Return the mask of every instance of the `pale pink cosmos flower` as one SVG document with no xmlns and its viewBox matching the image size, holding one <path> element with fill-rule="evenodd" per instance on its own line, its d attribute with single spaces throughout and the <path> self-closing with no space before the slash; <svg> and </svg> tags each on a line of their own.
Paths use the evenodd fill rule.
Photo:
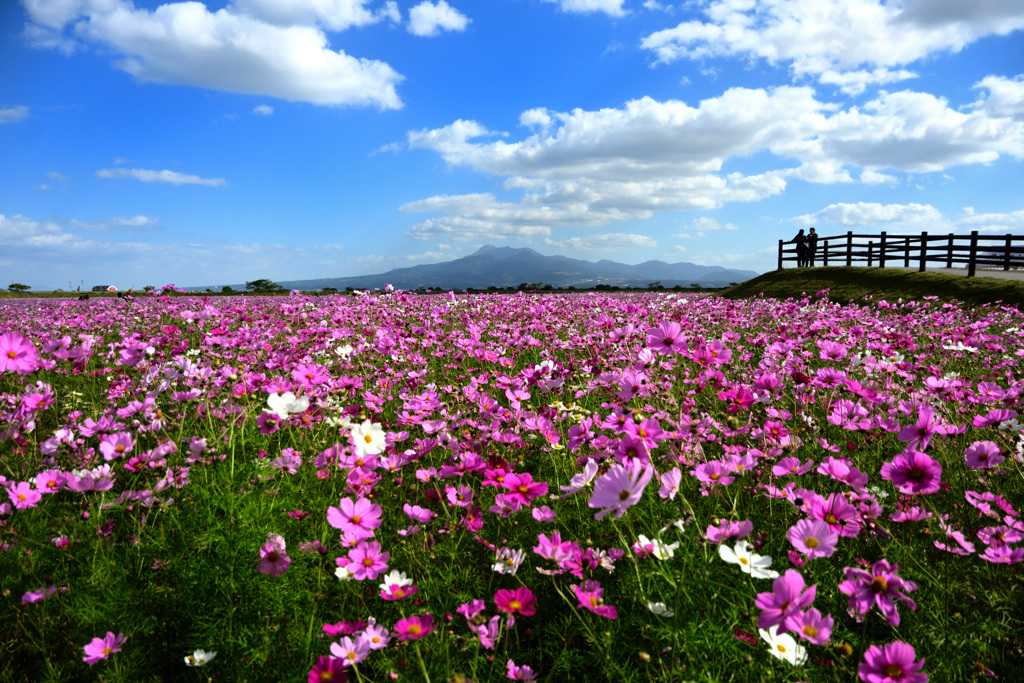
<svg viewBox="0 0 1024 683">
<path fill-rule="evenodd" d="M 365 640 L 357 638 L 353 639 L 348 636 L 343 636 L 338 643 L 332 643 L 330 650 L 332 656 L 342 661 L 345 667 L 356 664 L 364 660 L 369 653 L 370 649 L 370 644 Z"/>
<path fill-rule="evenodd" d="M 548 523 L 554 523 L 556 516 L 556 512 L 547 506 L 545 505 L 537 508 L 533 508 L 531 512 L 533 518 L 539 522 Z"/>
<path fill-rule="evenodd" d="M 820 520 L 804 520 L 799 521 L 787 531 L 787 537 L 797 550 L 805 555 L 808 560 L 824 557 L 828 557 L 834 553 L 839 536 L 832 530 L 828 524 Z"/>
<path fill-rule="evenodd" d="M 536 675 L 528 665 L 519 666 L 515 664 L 513 660 L 509 659 L 506 665 L 508 679 L 516 681 L 520 681 L 531 682 L 536 681 Z"/>
<path fill-rule="evenodd" d="M 656 353 L 663 355 L 671 355 L 675 353 L 686 353 L 688 349 L 687 340 L 682 334 L 680 324 L 673 322 L 662 322 L 657 327 L 651 328 L 647 331 L 647 346 Z"/>
<path fill-rule="evenodd" d="M 19 482 L 18 484 L 7 487 L 7 493 L 15 508 L 21 510 L 30 509 L 36 506 L 42 500 L 42 495 L 38 490 L 34 489 L 29 482 Z"/>
<path fill-rule="evenodd" d="M 927 448 L 932 436 L 939 431 L 934 409 L 926 405 L 921 405 L 918 410 L 918 421 L 913 425 L 906 426 L 898 433 L 899 441 L 908 442 L 908 449 L 918 448 L 923 450 Z"/>
<path fill-rule="evenodd" d="M 267 534 L 267 540 L 260 550 L 260 559 L 258 568 L 260 572 L 275 577 L 285 572 L 292 561 L 286 553 L 286 543 L 282 536 L 272 532 Z"/>
<path fill-rule="evenodd" d="M 661 485 L 658 492 L 661 499 L 673 500 L 678 493 L 681 482 L 681 473 L 678 467 L 674 467 L 660 477 Z"/>
<path fill-rule="evenodd" d="M 349 563 L 346 568 L 352 573 L 352 578 L 359 580 L 373 580 L 388 569 L 387 561 L 391 555 L 387 552 L 382 552 L 380 544 L 374 541 L 367 542 L 363 541 L 348 553 Z"/>
<path fill-rule="evenodd" d="M 584 471 L 573 476 L 570 480 L 569 486 L 560 486 L 560 490 L 564 492 L 562 497 L 568 497 L 578 492 L 588 485 L 594 478 L 598 472 L 599 466 L 597 462 L 593 460 L 588 460 L 584 466 Z"/>
<path fill-rule="evenodd" d="M 654 472 L 653 465 L 649 465 L 641 471 L 641 467 L 635 466 L 629 469 L 619 464 L 615 464 L 605 474 L 598 478 L 595 484 L 594 491 L 587 504 L 592 508 L 604 508 L 595 514 L 595 519 L 600 520 L 613 511 L 616 517 L 621 517 L 627 509 L 636 504 L 640 499 Z"/>
<path fill-rule="evenodd" d="M 717 544 L 723 543 L 727 541 L 739 539 L 749 536 L 753 528 L 753 524 L 751 520 L 735 521 L 724 520 L 717 526 L 709 525 L 706 529 L 705 535 L 710 543 Z"/>
<path fill-rule="evenodd" d="M 129 432 L 120 432 L 112 434 L 106 434 L 101 437 L 99 449 L 105 460 L 110 461 L 130 453 L 134 446 L 134 442 Z"/>
<path fill-rule="evenodd" d="M 965 450 L 964 457 L 966 464 L 973 469 L 990 469 L 996 467 L 1005 459 L 1001 454 L 999 446 L 991 441 L 986 440 L 984 441 L 975 441 Z"/>
</svg>

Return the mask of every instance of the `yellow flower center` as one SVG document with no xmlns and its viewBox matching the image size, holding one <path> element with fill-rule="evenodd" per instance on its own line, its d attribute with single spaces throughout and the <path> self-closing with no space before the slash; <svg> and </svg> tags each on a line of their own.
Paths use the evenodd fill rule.
<svg viewBox="0 0 1024 683">
<path fill-rule="evenodd" d="M 744 565 L 749 565 L 749 563 L 748 559 L 744 557 L 739 557 L 739 562 Z"/>
<path fill-rule="evenodd" d="M 358 515 L 352 515 L 351 520 L 354 524 L 358 524 L 361 523 L 361 517 Z"/>
<path fill-rule="evenodd" d="M 362 564 L 366 567 L 371 567 L 373 564 L 373 559 L 368 557 L 362 561 Z"/>
<path fill-rule="evenodd" d="M 522 603 L 516 600 L 513 600 L 509 603 L 510 611 L 516 611 L 522 608 Z"/>
<path fill-rule="evenodd" d="M 819 543 L 817 539 L 812 537 L 808 537 L 804 542 L 807 547 L 813 549 L 818 547 Z"/>
<path fill-rule="evenodd" d="M 879 576 L 874 578 L 871 584 L 871 589 L 876 592 L 881 592 L 886 590 L 887 586 L 887 580 L 883 577 Z"/>
<path fill-rule="evenodd" d="M 393 595 L 398 598 L 402 598 L 406 595 L 405 594 L 404 590 L 400 587 L 398 587 L 393 590 Z"/>
<path fill-rule="evenodd" d="M 416 623 L 411 623 L 408 627 L 408 632 L 412 635 L 417 636 L 421 634 L 422 630 L 421 626 Z"/>
<path fill-rule="evenodd" d="M 628 499 L 630 495 L 630 491 L 628 490 L 623 490 L 619 493 L 618 497 L 620 501 L 624 501 Z"/>
<path fill-rule="evenodd" d="M 882 667 L 883 674 L 891 678 L 896 679 L 902 677 L 903 671 L 901 667 L 892 663 Z"/>
<path fill-rule="evenodd" d="M 373 437 L 369 434 L 368 434 L 364 436 L 364 442 L 368 444 L 372 443 Z"/>
<path fill-rule="evenodd" d="M 806 625 L 801 629 L 804 635 L 810 638 L 814 638 L 818 633 L 818 629 L 812 626 Z"/>
<path fill-rule="evenodd" d="M 780 653 L 784 653 L 783 654 L 787 652 L 787 650 L 785 646 L 781 644 L 776 644 L 776 647 Z"/>
</svg>

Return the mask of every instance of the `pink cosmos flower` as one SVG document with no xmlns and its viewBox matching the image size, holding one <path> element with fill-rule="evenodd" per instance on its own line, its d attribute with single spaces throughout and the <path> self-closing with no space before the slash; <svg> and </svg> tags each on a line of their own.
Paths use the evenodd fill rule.
<svg viewBox="0 0 1024 683">
<path fill-rule="evenodd" d="M 751 532 L 753 528 L 753 524 L 751 520 L 735 521 L 724 520 L 717 526 L 708 525 L 705 533 L 710 543 L 718 544 L 747 537 Z"/>
<path fill-rule="evenodd" d="M 679 488 L 681 484 L 681 473 L 678 467 L 674 467 L 660 477 L 661 485 L 658 492 L 660 498 L 669 500 L 673 500 L 678 493 Z"/>
<path fill-rule="evenodd" d="M 427 614 L 421 616 L 413 616 L 399 620 L 394 627 L 394 631 L 397 635 L 398 639 L 402 641 L 411 640 L 417 640 L 425 637 L 431 633 L 436 627 L 433 615 Z"/>
<path fill-rule="evenodd" d="M 327 520 L 332 527 L 340 529 L 344 532 L 353 534 L 360 538 L 373 538 L 374 530 L 380 526 L 382 510 L 380 506 L 365 498 L 361 498 L 355 501 L 350 498 L 341 498 L 338 508 L 328 507 Z"/>
<path fill-rule="evenodd" d="M 343 660 L 334 657 L 322 656 L 317 659 L 313 667 L 308 674 L 307 683 L 347 683 L 348 679 L 348 675 L 343 672 L 345 665 Z"/>
<path fill-rule="evenodd" d="M 38 473 L 35 478 L 35 486 L 40 493 L 45 494 L 56 492 L 66 485 L 67 475 L 62 471 L 58 469 L 51 469 Z"/>
<path fill-rule="evenodd" d="M 907 449 L 926 449 L 932 436 L 939 431 L 934 409 L 926 405 L 921 405 L 918 410 L 918 421 L 913 425 L 906 426 L 898 433 L 899 441 L 908 442 Z"/>
<path fill-rule="evenodd" d="M 859 514 L 857 509 L 843 495 L 834 493 L 825 498 L 816 495 L 809 503 L 808 515 L 812 519 L 824 521 L 834 532 L 843 537 L 856 537 L 860 531 Z"/>
<path fill-rule="evenodd" d="M 825 645 L 831 634 L 834 622 L 831 616 L 823 617 L 817 609 L 811 608 L 805 612 L 801 612 L 787 617 L 784 623 L 786 630 L 795 633 L 801 638 L 808 640 L 817 645 Z"/>
<path fill-rule="evenodd" d="M 808 560 L 830 556 L 834 553 L 839 536 L 832 530 L 828 524 L 820 520 L 804 520 L 799 521 L 787 531 L 787 537 L 797 550 L 805 555 Z"/>
<path fill-rule="evenodd" d="M 849 607 L 851 614 L 865 615 L 876 604 L 890 626 L 900 626 L 900 617 L 894 599 L 904 601 L 912 610 L 916 610 L 916 603 L 904 594 L 917 589 L 915 582 L 905 581 L 895 574 L 899 566 L 882 559 L 872 565 L 870 572 L 855 568 L 847 567 L 843 569 L 846 580 L 840 583 L 838 587 L 840 591 L 850 596 Z"/>
<path fill-rule="evenodd" d="M 359 638 L 353 639 L 348 636 L 343 636 L 338 643 L 333 643 L 330 647 L 330 651 L 333 656 L 342 662 L 345 667 L 356 664 L 364 660 L 370 651 L 369 643 Z"/>
<path fill-rule="evenodd" d="M 498 590 L 494 597 L 497 609 L 513 614 L 520 614 L 524 616 L 531 616 L 535 614 L 537 601 L 531 590 L 525 587 L 521 587 L 514 590 L 502 589 Z"/>
<path fill-rule="evenodd" d="M 605 605 L 603 600 L 604 590 L 597 581 L 587 580 L 581 584 L 573 586 L 573 590 L 578 600 L 580 606 L 600 616 L 610 619 L 617 619 L 617 609 L 613 606 Z"/>
<path fill-rule="evenodd" d="M 39 491 L 35 490 L 29 482 L 19 482 L 17 485 L 7 487 L 7 493 L 15 508 L 21 510 L 30 509 L 36 506 L 42 500 L 42 495 Z"/>
<path fill-rule="evenodd" d="M 897 641 L 880 647 L 873 645 L 865 652 L 865 661 L 859 665 L 858 672 L 859 678 L 866 683 L 926 683 L 928 676 L 919 672 L 926 660 L 915 661 L 916 654 L 914 648 L 908 644 Z"/>
<path fill-rule="evenodd" d="M 675 353 L 687 353 L 687 339 L 682 335 L 680 325 L 674 322 L 662 322 L 657 327 L 647 330 L 647 346 L 655 352 L 661 355 L 671 355 Z"/>
<path fill-rule="evenodd" d="M 56 586 L 49 586 L 33 591 L 28 591 L 22 595 L 21 602 L 24 604 L 31 604 L 43 601 L 47 598 L 56 593 L 57 589 Z"/>
<path fill-rule="evenodd" d="M 427 523 L 434 519 L 438 514 L 417 505 L 411 505 L 407 503 L 402 507 L 407 516 L 413 521 L 419 523 Z"/>
<path fill-rule="evenodd" d="M 99 449 L 105 460 L 110 461 L 130 453 L 134 445 L 130 433 L 126 432 L 121 432 L 117 433 L 103 435 L 100 442 Z"/>
<path fill-rule="evenodd" d="M 82 660 L 91 666 L 104 659 L 108 659 L 112 653 L 119 652 L 126 639 L 124 635 L 120 633 L 116 635 L 108 631 L 105 637 L 101 638 L 95 638 L 87 645 L 83 647 L 85 655 Z"/>
<path fill-rule="evenodd" d="M 260 559 L 258 569 L 261 573 L 276 577 L 285 572 L 292 561 L 286 553 L 286 545 L 283 537 L 274 533 L 267 533 L 267 540 L 260 550 Z"/>
<path fill-rule="evenodd" d="M 11 331 L 0 335 L 0 374 L 6 371 L 13 371 L 23 374 L 33 373 L 38 367 L 38 351 L 32 342 L 26 337 L 16 332 Z"/>
<path fill-rule="evenodd" d="M 381 552 L 381 545 L 374 541 L 362 541 L 347 554 L 350 563 L 346 566 L 352 572 L 352 578 L 359 580 L 373 580 L 388 569 L 387 561 L 391 555 L 387 552 Z"/>
<path fill-rule="evenodd" d="M 539 522 L 546 523 L 554 523 L 556 516 L 556 512 L 547 506 L 546 505 L 538 508 L 533 508 L 531 512 L 533 518 Z"/>
<path fill-rule="evenodd" d="M 1005 458 L 1001 455 L 999 446 L 993 442 L 985 440 L 986 441 L 975 441 L 965 450 L 964 457 L 966 464 L 973 469 L 990 469 L 995 467 L 1001 463 Z"/>
<path fill-rule="evenodd" d="M 806 473 L 814 464 L 814 460 L 809 460 L 802 465 L 797 457 L 785 457 L 778 461 L 773 467 L 772 471 L 775 476 L 781 476 L 800 475 Z"/>
<path fill-rule="evenodd" d="M 502 485 L 509 492 L 505 494 L 505 499 L 509 504 L 529 505 L 529 501 L 542 495 L 546 495 L 549 487 L 548 482 L 534 482 L 530 473 L 517 474 L 513 473 L 505 476 Z"/>
<path fill-rule="evenodd" d="M 732 483 L 735 479 L 732 475 L 735 471 L 728 467 L 728 463 L 723 460 L 713 460 L 708 462 L 698 465 L 693 472 L 694 476 L 703 484 L 712 487 L 719 484 L 726 485 Z"/>
<path fill-rule="evenodd" d="M 595 484 L 593 493 L 587 504 L 592 508 L 604 508 L 595 514 L 595 520 L 601 520 L 611 512 L 615 512 L 615 517 L 621 517 L 627 509 L 636 504 L 640 499 L 654 472 L 654 465 L 648 465 L 643 471 L 637 466 L 628 469 L 622 465 L 615 464 L 603 475 L 598 478 Z"/>
<path fill-rule="evenodd" d="M 807 607 L 813 602 L 816 592 L 816 585 L 804 590 L 805 584 L 803 577 L 799 572 L 791 569 L 787 571 L 773 582 L 773 591 L 756 594 L 755 605 L 763 610 L 758 618 L 758 628 L 767 629 L 772 626 L 783 625 L 780 631 L 785 631 L 785 622 L 788 617 L 798 614 L 800 610 Z"/>
<path fill-rule="evenodd" d="M 513 660 L 509 659 L 506 665 L 508 679 L 516 681 L 521 681 L 532 682 L 536 680 L 536 675 L 528 665 L 519 666 L 515 664 Z"/>
<path fill-rule="evenodd" d="M 883 465 L 880 471 L 882 478 L 892 482 L 900 492 L 911 495 L 922 495 L 935 493 L 939 490 L 942 468 L 940 464 L 925 453 L 915 450 L 908 450 L 895 457 L 892 462 L 888 462 Z"/>
</svg>

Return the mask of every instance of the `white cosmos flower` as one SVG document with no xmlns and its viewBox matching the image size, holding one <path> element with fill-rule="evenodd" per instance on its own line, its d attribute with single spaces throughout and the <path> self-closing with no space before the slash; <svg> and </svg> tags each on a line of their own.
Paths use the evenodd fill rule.
<svg viewBox="0 0 1024 683">
<path fill-rule="evenodd" d="M 665 544 L 659 539 L 649 539 L 643 535 L 639 535 L 638 539 L 641 546 L 652 546 L 651 554 L 658 558 L 663 560 L 670 559 L 674 556 L 674 550 L 679 547 L 679 543 Z"/>
<path fill-rule="evenodd" d="M 369 420 L 364 420 L 361 424 L 350 427 L 350 431 L 357 455 L 377 455 L 383 452 L 386 446 L 386 438 L 384 428 L 379 424 L 373 423 Z"/>
<path fill-rule="evenodd" d="M 790 634 L 777 634 L 778 626 L 776 625 L 767 630 L 759 629 L 759 633 L 769 646 L 771 652 L 774 656 L 795 666 L 800 666 L 806 661 L 807 657 L 806 649 L 799 645 Z"/>
<path fill-rule="evenodd" d="M 309 406 L 309 399 L 303 396 L 298 398 L 291 392 L 286 392 L 282 394 L 274 393 L 269 395 L 267 401 L 269 409 L 264 409 L 264 412 L 272 413 L 281 419 L 287 419 L 289 415 L 304 412 Z"/>
<path fill-rule="evenodd" d="M 747 541 L 739 540 L 733 550 L 723 544 L 719 546 L 718 553 L 724 561 L 738 565 L 742 572 L 749 574 L 754 578 L 762 578 L 773 579 L 778 578 L 779 573 L 773 570 L 768 569 L 772 563 L 772 558 L 768 556 L 760 556 L 749 551 Z"/>
<path fill-rule="evenodd" d="M 647 609 L 656 615 L 668 618 L 674 616 L 674 611 L 667 607 L 666 603 L 658 602 L 647 602 Z"/>
<path fill-rule="evenodd" d="M 193 654 L 185 657 L 184 659 L 187 666 L 192 667 L 199 667 L 203 666 L 212 660 L 216 656 L 217 652 L 207 652 L 201 649 L 197 649 Z"/>
<path fill-rule="evenodd" d="M 386 592 L 391 585 L 402 587 L 404 588 L 413 584 L 412 579 L 409 579 L 405 573 L 397 570 L 392 570 L 382 578 L 384 582 L 380 585 L 380 589 Z"/>
</svg>

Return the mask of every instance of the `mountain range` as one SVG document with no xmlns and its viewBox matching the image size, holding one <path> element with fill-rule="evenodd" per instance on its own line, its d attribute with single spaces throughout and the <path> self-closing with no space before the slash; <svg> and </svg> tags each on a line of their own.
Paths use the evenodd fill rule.
<svg viewBox="0 0 1024 683">
<path fill-rule="evenodd" d="M 607 260 L 593 262 L 560 256 L 545 256 L 529 248 L 500 247 L 485 245 L 471 255 L 446 262 L 394 269 L 382 274 L 277 282 L 283 288 L 310 291 L 331 288 L 339 290 L 380 288 L 388 284 L 400 289 L 410 290 L 425 288 L 452 290 L 497 288 L 515 288 L 522 284 L 551 285 L 556 288 L 591 288 L 599 285 L 646 288 L 655 281 L 667 288 L 697 284 L 703 287 L 723 287 L 755 277 L 758 272 L 728 269 L 716 266 L 704 266 L 686 262 L 672 263 L 649 261 L 634 266 Z M 245 289 L 240 284 L 236 289 Z"/>
</svg>

